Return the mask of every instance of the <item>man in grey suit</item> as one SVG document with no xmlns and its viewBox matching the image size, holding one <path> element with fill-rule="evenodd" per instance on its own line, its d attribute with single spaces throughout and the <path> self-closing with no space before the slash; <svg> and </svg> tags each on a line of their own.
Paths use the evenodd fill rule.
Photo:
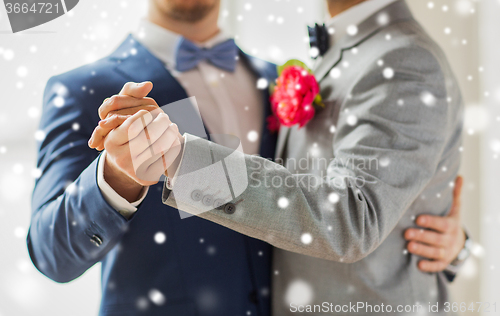
<svg viewBox="0 0 500 316">
<path fill-rule="evenodd" d="M 284 168 L 251 156 L 244 156 L 249 181 L 247 189 L 239 196 L 231 196 L 224 202 L 228 206 L 206 212 L 201 203 L 185 198 L 195 189 L 224 187 L 214 178 L 200 175 L 195 186 L 190 175 L 184 182 L 182 177 L 224 158 L 229 180 L 240 181 L 232 167 L 237 166 L 239 157 L 226 148 L 187 135 L 182 159 L 172 195 L 167 185 L 164 193 L 165 203 L 201 217 L 242 233 L 268 242 L 277 247 L 274 253 L 275 280 L 273 284 L 274 314 L 281 315 L 319 304 L 323 313 L 331 313 L 338 306 L 350 306 L 348 312 L 370 315 L 384 306 L 393 312 L 414 313 L 435 309 L 436 303 L 440 312 L 445 313 L 447 299 L 446 282 L 442 274 L 424 274 L 416 268 L 419 257 L 407 254 L 402 235 L 422 210 L 437 215 L 445 214 L 452 202 L 452 184 L 459 169 L 463 107 L 459 88 L 443 53 L 414 19 L 404 1 L 382 1 L 388 4 L 356 24 L 349 25 L 345 35 L 338 37 L 313 71 L 319 81 L 325 106 L 304 128 L 281 128 L 277 153 L 284 161 Z M 313 163 L 316 155 L 331 161 L 328 165 Z M 300 164 L 301 160 L 309 163 L 304 169 Z M 376 167 L 366 164 L 371 161 L 378 162 Z M 238 183 L 229 183 L 230 188 L 238 187 Z M 359 5 L 374 5 L 369 1 Z M 350 159 L 356 163 L 344 163 Z"/>
<path fill-rule="evenodd" d="M 405 249 L 404 231 L 422 211 L 436 215 L 443 215 L 450 209 L 454 180 L 459 169 L 463 106 L 458 85 L 442 52 L 413 18 L 405 2 L 401 0 L 343 1 L 330 0 L 330 11 L 349 5 L 332 23 L 344 24 L 348 17 L 364 17 L 332 32 L 333 44 L 319 61 L 314 71 L 320 85 L 325 106 L 304 128 L 281 128 L 276 156 L 282 159 L 283 166 L 185 134 L 183 148 L 176 169 L 168 172 L 174 177 L 165 183 L 164 203 L 242 233 L 268 242 L 278 248 L 274 251 L 273 310 L 275 315 L 310 311 L 316 314 L 347 313 L 370 315 L 376 313 L 417 314 L 432 310 L 445 314 L 449 311 L 445 277 L 442 273 L 430 274 L 422 273 L 418 268 L 419 257 L 409 254 Z M 220 196 L 218 208 L 192 197 L 195 191 Z M 445 248 L 441 253 L 431 255 L 436 261 L 448 255 Z"/>
</svg>

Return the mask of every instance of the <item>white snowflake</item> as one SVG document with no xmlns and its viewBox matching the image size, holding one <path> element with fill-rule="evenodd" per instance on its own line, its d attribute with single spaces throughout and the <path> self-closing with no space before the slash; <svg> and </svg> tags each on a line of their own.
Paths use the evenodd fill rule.
<svg viewBox="0 0 500 316">
<path fill-rule="evenodd" d="M 37 141 L 43 141 L 45 139 L 46 135 L 46 134 L 43 130 L 39 130 L 35 132 L 34 136 Z"/>
<path fill-rule="evenodd" d="M 301 242 L 306 245 L 309 245 L 313 240 L 313 239 L 312 235 L 308 233 L 303 233 L 305 234 L 302 234 L 301 238 Z"/>
<path fill-rule="evenodd" d="M 457 12 L 461 15 L 466 15 L 474 12 L 474 8 L 472 2 L 468 0 L 459 0 L 455 2 L 455 8 Z"/>
<path fill-rule="evenodd" d="M 381 167 L 387 167 L 390 163 L 390 159 L 388 158 L 384 158 L 380 159 L 380 163 L 379 161 Z"/>
<path fill-rule="evenodd" d="M 165 303 L 166 299 L 163 293 L 156 289 L 151 289 L 148 294 L 149 299 L 155 304 L 158 305 L 162 305 Z"/>
<path fill-rule="evenodd" d="M 377 23 L 382 26 L 387 25 L 389 23 L 390 19 L 389 15 L 385 12 L 381 12 L 377 17 Z"/>
<path fill-rule="evenodd" d="M 330 76 L 334 79 L 336 79 L 340 78 L 341 74 L 341 70 L 339 68 L 335 67 L 330 71 Z"/>
<path fill-rule="evenodd" d="M 71 183 L 67 186 L 65 190 L 68 194 L 72 194 L 76 192 L 77 188 L 77 187 L 76 183 L 73 182 Z"/>
<path fill-rule="evenodd" d="M 355 25 L 349 25 L 346 30 L 348 35 L 353 36 L 355 36 L 358 32 L 358 27 Z"/>
<path fill-rule="evenodd" d="M 265 78 L 261 78 L 257 80 L 257 88 L 261 90 L 266 89 L 268 87 L 269 83 L 267 79 Z"/>
<path fill-rule="evenodd" d="M 15 164 L 14 164 L 12 169 L 14 173 L 19 175 L 23 173 L 24 171 L 24 167 L 21 163 L 17 163 Z"/>
<path fill-rule="evenodd" d="M 9 61 L 13 59 L 15 55 L 13 51 L 9 49 L 8 49 L 4 51 L 3 54 L 5 60 Z"/>
<path fill-rule="evenodd" d="M 385 79 L 391 79 L 394 77 L 394 73 L 395 74 L 393 69 L 389 67 L 388 67 L 383 70 L 383 75 Z"/>
<path fill-rule="evenodd" d="M 145 310 L 149 307 L 149 303 L 147 299 L 143 297 L 140 297 L 136 302 L 136 306 L 138 310 L 144 311 Z"/>
<path fill-rule="evenodd" d="M 286 197 L 282 197 L 278 199 L 278 205 L 280 208 L 284 208 L 288 207 L 289 203 L 289 201 Z"/>
<path fill-rule="evenodd" d="M 36 107 L 31 107 L 29 108 L 27 113 L 29 117 L 33 118 L 37 118 L 39 116 L 40 112 L 40 110 Z"/>
<path fill-rule="evenodd" d="M 207 248 L 207 253 L 212 256 L 216 254 L 216 247 L 214 246 L 210 246 L 208 247 Z"/>
<path fill-rule="evenodd" d="M 352 126 L 356 125 L 358 120 L 356 116 L 354 115 L 350 115 L 348 116 L 346 121 L 348 125 Z"/>
<path fill-rule="evenodd" d="M 167 237 L 166 237 L 165 233 L 161 232 L 157 232 L 154 236 L 154 239 L 157 244 L 162 244 L 166 241 Z"/>
<path fill-rule="evenodd" d="M 62 96 L 59 96 L 55 97 L 53 102 L 55 106 L 59 108 L 65 105 L 65 100 Z"/>
<path fill-rule="evenodd" d="M 285 299 L 288 304 L 302 305 L 306 305 L 312 302 L 314 298 L 314 292 L 312 286 L 308 283 L 302 280 L 296 280 L 291 282 L 288 287 L 285 294 Z"/>
<path fill-rule="evenodd" d="M 338 202 L 340 198 L 338 194 L 334 192 L 333 192 L 329 194 L 328 199 L 330 202 L 331 203 L 335 204 L 338 203 Z"/>
<path fill-rule="evenodd" d="M 313 58 L 314 58 L 318 57 L 320 52 L 318 48 L 316 47 L 311 47 L 309 51 L 310 56 Z"/>
<path fill-rule="evenodd" d="M 425 91 L 421 93 L 420 98 L 423 103 L 428 106 L 433 106 L 436 104 L 437 100 L 435 96 L 431 93 L 427 91 Z"/>
<path fill-rule="evenodd" d="M 14 234 L 16 238 L 23 238 L 26 236 L 26 232 L 27 233 L 25 228 L 20 226 L 19 226 L 14 229 Z"/>
<path fill-rule="evenodd" d="M 38 168 L 34 168 L 31 173 L 32 177 L 36 179 L 40 178 L 42 174 L 42 170 Z"/>
<path fill-rule="evenodd" d="M 17 75 L 22 78 L 27 76 L 28 72 L 28 70 L 26 66 L 19 66 L 16 71 Z"/>
<path fill-rule="evenodd" d="M 259 134 L 255 131 L 253 130 L 249 132 L 248 131 L 247 138 L 250 142 L 254 142 L 258 140 L 259 136 Z"/>
</svg>

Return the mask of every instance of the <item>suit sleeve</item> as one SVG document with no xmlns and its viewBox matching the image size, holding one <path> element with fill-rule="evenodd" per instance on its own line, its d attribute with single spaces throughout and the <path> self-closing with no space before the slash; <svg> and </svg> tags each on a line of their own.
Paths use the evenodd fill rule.
<svg viewBox="0 0 500 316">
<path fill-rule="evenodd" d="M 46 135 L 39 145 L 37 165 L 41 172 L 41 176 L 36 182 L 32 199 L 32 213 L 30 229 L 27 238 L 28 251 L 34 264 L 44 274 L 56 282 L 68 282 L 83 274 L 86 270 L 99 261 L 113 248 L 120 239 L 128 222 L 105 201 L 97 184 L 97 169 L 99 158 L 98 153 L 88 147 L 87 142 L 96 123 L 88 112 L 94 108 L 86 99 L 85 95 L 79 91 L 71 91 L 56 77 L 49 80 L 44 95 L 42 119 L 39 130 Z"/>
<path fill-rule="evenodd" d="M 182 164 L 172 192 L 165 188 L 164 203 L 190 213 L 289 251 L 325 259 L 344 262 L 355 262 L 365 257 L 377 248 L 395 227 L 402 216 L 434 175 L 452 128 L 449 124 L 456 122 L 456 111 L 451 111 L 446 99 L 445 81 L 436 58 L 426 50 L 416 47 L 391 52 L 381 58 L 390 62 L 395 74 L 392 79 L 384 78 L 382 69 L 375 65 L 364 73 L 352 88 L 352 97 L 345 100 L 337 125 L 337 131 L 331 148 L 320 148 L 334 151 L 335 159 L 329 163 L 325 177 L 308 174 L 293 174 L 284 167 L 256 156 L 237 154 L 228 149 L 188 135 Z M 232 194 L 226 201 L 235 207 L 204 208 L 204 200 L 199 200 L 195 193 L 217 192 L 221 198 L 237 185 L 245 186 L 244 179 L 249 181 L 241 194 Z M 246 168 L 244 177 L 238 165 L 241 160 L 245 161 Z M 404 100 L 404 108 L 397 108 L 399 99 Z M 220 176 L 221 169 L 228 177 Z M 285 163 L 294 163 L 288 159 Z"/>
</svg>

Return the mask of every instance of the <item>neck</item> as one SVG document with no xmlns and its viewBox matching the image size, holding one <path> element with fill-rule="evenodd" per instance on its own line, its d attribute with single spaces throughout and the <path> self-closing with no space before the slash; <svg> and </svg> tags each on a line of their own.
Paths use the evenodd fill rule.
<svg viewBox="0 0 500 316">
<path fill-rule="evenodd" d="M 350 1 L 340 0 L 328 0 L 327 5 L 328 3 L 328 10 L 331 17 L 333 17 L 345 11 L 354 6 L 368 0 L 354 0 Z"/>
<path fill-rule="evenodd" d="M 164 28 L 176 33 L 193 42 L 201 43 L 208 40 L 220 32 L 218 24 L 219 5 L 201 20 L 196 22 L 189 22 L 176 20 L 164 14 L 156 8 L 150 6 L 148 11 L 147 18 L 149 21 Z"/>
</svg>

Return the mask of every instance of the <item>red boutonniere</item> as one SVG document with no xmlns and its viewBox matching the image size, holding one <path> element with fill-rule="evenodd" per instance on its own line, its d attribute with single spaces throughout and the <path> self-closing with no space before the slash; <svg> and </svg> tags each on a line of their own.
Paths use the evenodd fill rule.
<svg viewBox="0 0 500 316">
<path fill-rule="evenodd" d="M 300 128 L 309 122 L 315 115 L 315 107 L 324 107 L 319 91 L 319 85 L 311 70 L 303 63 L 298 60 L 291 60 L 283 65 L 278 67 L 278 77 L 275 85 L 271 87 L 271 95 L 270 99 L 273 115 L 267 118 L 268 127 L 270 131 L 277 131 L 281 125 L 289 127 L 298 124 Z"/>
</svg>

